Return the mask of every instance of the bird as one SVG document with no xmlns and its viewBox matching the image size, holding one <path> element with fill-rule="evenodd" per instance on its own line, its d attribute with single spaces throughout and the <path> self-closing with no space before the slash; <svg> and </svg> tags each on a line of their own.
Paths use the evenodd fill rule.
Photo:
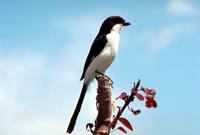
<svg viewBox="0 0 200 135">
<path fill-rule="evenodd" d="M 88 55 L 85 62 L 82 74 L 80 80 L 84 80 L 80 96 L 79 97 L 77 104 L 67 129 L 67 133 L 71 133 L 74 129 L 75 124 L 83 102 L 85 95 L 89 85 L 92 81 L 97 75 L 97 73 L 101 73 L 104 74 L 105 72 L 112 63 L 118 51 L 119 42 L 120 38 L 120 33 L 123 27 L 126 26 L 130 25 L 130 23 L 125 21 L 122 17 L 118 16 L 111 16 L 107 18 L 106 18 L 102 24 L 96 37 L 93 42 Z"/>
</svg>

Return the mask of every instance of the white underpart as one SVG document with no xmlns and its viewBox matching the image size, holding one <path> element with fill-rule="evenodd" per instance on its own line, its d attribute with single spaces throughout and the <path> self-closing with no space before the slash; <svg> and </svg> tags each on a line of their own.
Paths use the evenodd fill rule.
<svg viewBox="0 0 200 135">
<path fill-rule="evenodd" d="M 118 49 L 119 42 L 120 38 L 120 33 L 123 26 L 121 25 L 123 24 L 118 24 L 114 25 L 110 33 L 106 35 L 107 41 L 107 43 L 102 51 L 91 63 L 87 69 L 85 75 L 84 79 L 85 83 L 89 85 L 91 81 L 95 78 L 96 74 L 96 71 L 98 71 L 102 73 L 104 73 L 106 70 L 112 63 L 117 53 Z"/>
</svg>

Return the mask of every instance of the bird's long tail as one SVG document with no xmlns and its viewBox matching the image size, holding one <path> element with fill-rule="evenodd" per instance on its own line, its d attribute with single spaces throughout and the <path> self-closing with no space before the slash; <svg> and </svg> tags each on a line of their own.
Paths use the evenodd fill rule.
<svg viewBox="0 0 200 135">
<path fill-rule="evenodd" d="M 70 122 L 67 129 L 67 133 L 71 133 L 73 131 L 77 118 L 79 113 L 81 109 L 82 104 L 87 90 L 87 86 L 84 82 L 81 93 L 79 97 L 79 99 L 73 114 L 71 118 Z"/>
</svg>

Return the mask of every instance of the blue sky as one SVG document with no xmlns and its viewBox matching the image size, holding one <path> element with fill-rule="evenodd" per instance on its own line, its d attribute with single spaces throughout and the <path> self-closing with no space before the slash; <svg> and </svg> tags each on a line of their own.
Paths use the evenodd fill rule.
<svg viewBox="0 0 200 135">
<path fill-rule="evenodd" d="M 135 132 L 129 132 L 129 134 L 142 135 L 177 135 L 200 134 L 199 124 L 200 118 L 199 98 L 200 92 L 198 84 L 200 83 L 200 56 L 199 52 L 200 48 L 200 2 L 197 0 L 158 0 L 154 1 L 142 0 L 140 2 L 135 0 L 80 1 L 50 0 L 46 1 L 32 0 L 11 0 L 5 1 L 1 0 L 0 3 L 0 111 L 0 135 L 12 135 L 16 134 L 21 135 L 56 135 L 64 135 L 68 123 L 76 103 L 76 99 L 79 95 L 82 84 L 79 80 L 86 56 L 93 41 L 103 20 L 109 16 L 118 14 L 133 24 L 122 31 L 119 52 L 117 57 L 107 73 L 115 81 L 113 98 L 123 91 L 129 92 L 133 82 L 140 78 L 144 86 L 155 88 L 157 92 L 158 109 L 146 109 L 142 103 L 136 103 L 134 107 L 141 109 L 142 113 L 138 116 L 132 116 L 128 111 L 123 115 L 128 118 L 135 128 Z M 93 122 L 96 116 L 95 104 L 96 88 L 96 83 L 93 83 L 88 92 L 78 119 L 74 135 L 90 134 L 85 131 L 85 126 L 87 122 Z M 120 134 L 118 131 L 112 134 Z"/>
</svg>

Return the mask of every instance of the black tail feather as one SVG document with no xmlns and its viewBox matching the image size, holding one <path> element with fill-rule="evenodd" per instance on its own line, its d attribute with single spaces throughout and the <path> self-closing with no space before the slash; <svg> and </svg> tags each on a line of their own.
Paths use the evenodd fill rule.
<svg viewBox="0 0 200 135">
<path fill-rule="evenodd" d="M 87 90 L 87 84 L 86 86 L 84 82 L 81 93 L 79 97 L 79 99 L 73 114 L 71 118 L 70 122 L 67 129 L 67 133 L 71 133 L 73 130 L 76 123 L 77 118 L 79 113 L 81 109 L 82 104 Z"/>
</svg>

